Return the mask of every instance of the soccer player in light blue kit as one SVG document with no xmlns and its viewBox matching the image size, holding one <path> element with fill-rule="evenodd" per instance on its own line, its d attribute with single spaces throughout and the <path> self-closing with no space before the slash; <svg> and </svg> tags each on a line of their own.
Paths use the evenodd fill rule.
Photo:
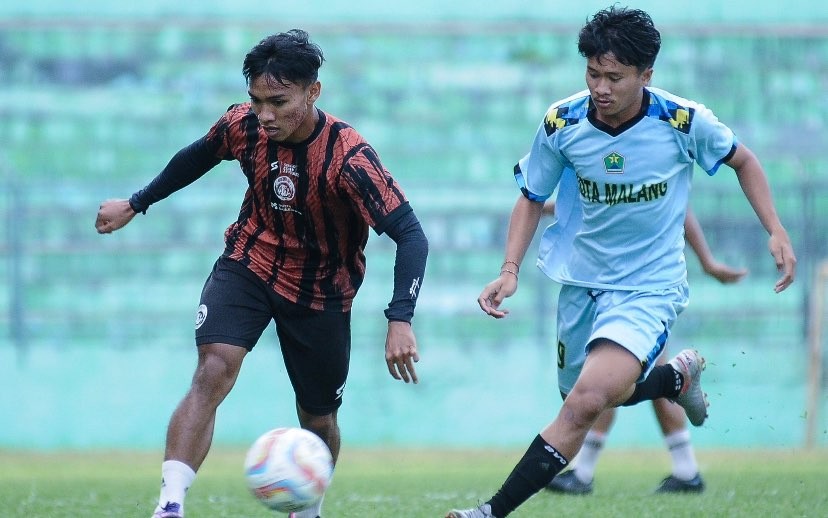
<svg viewBox="0 0 828 518">
<path fill-rule="evenodd" d="M 672 399 L 684 408 L 691 423 L 700 427 L 707 415 L 707 402 L 699 381 L 705 360 L 695 351 L 686 349 L 665 365 L 654 366 L 666 343 L 671 327 L 688 302 L 683 228 L 695 163 L 712 177 L 724 163 L 735 171 L 743 191 L 770 237 L 769 249 L 781 274 L 774 288 L 778 294 L 794 281 L 796 261 L 788 235 L 777 215 L 764 170 L 755 155 L 703 105 L 648 86 L 662 39 L 647 12 L 612 6 L 595 14 L 579 33 L 578 50 L 587 59 L 586 78 L 588 89 L 550 106 L 527 156 L 519 161 L 514 174 L 521 191 L 511 216 L 504 260 L 499 277 L 486 286 L 477 301 L 483 311 L 498 319 L 509 314 L 500 304 L 517 290 L 520 265 L 539 223 L 545 201 L 557 188 L 558 222 L 545 233 L 539 251 L 538 266 L 561 286 L 558 307 L 558 355 L 564 366 L 558 382 L 566 398 L 556 418 L 538 434 L 497 493 L 477 508 L 449 511 L 447 518 L 504 518 L 552 480 L 578 452 L 589 429 L 604 409 L 660 398 Z M 585 362 L 566 368 L 569 358 L 583 356 L 578 349 L 587 350 Z"/>
<path fill-rule="evenodd" d="M 664 398 L 652 401 L 653 410 L 671 459 L 671 473 L 664 478 L 656 489 L 655 493 L 702 493 L 705 489 L 705 484 L 700 472 L 683 408 Z M 583 446 L 569 467 L 554 478 L 546 488 L 553 492 L 574 495 L 587 495 L 592 493 L 595 470 L 616 416 L 616 408 L 609 408 L 601 414 L 585 437 Z M 749 273 L 747 269 L 733 267 L 717 260 L 708 246 L 703 230 L 689 206 L 684 223 L 685 240 L 696 256 L 704 272 L 725 285 L 738 282 Z M 573 351 L 569 348 L 561 353 L 567 352 L 567 359 L 561 358 L 559 370 L 567 378 L 566 373 L 576 369 L 583 360 L 570 357 Z M 544 214 L 555 214 L 555 202 L 551 199 L 544 204 Z M 659 357 L 656 366 L 667 362 L 668 346 Z M 570 390 L 572 384 L 561 388 L 563 395 Z M 584 357 L 586 353 L 584 348 L 576 348 Z M 550 235 L 555 232 L 550 228 Z"/>
</svg>

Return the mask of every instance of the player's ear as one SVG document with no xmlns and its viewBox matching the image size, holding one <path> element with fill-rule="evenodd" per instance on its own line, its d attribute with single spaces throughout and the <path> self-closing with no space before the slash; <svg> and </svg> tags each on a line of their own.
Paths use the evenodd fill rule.
<svg viewBox="0 0 828 518">
<path fill-rule="evenodd" d="M 319 97 L 321 93 L 321 83 L 317 80 L 308 87 L 307 100 L 308 104 L 313 104 Z"/>
<path fill-rule="evenodd" d="M 642 73 L 641 78 L 644 85 L 647 86 L 650 84 L 652 78 L 653 72 L 653 68 L 649 67 Z"/>
</svg>

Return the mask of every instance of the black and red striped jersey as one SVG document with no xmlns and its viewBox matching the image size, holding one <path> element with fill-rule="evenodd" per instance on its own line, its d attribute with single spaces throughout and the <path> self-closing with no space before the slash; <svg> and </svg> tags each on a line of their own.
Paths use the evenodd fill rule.
<svg viewBox="0 0 828 518">
<path fill-rule="evenodd" d="M 318 109 L 319 121 L 309 138 L 297 145 L 270 141 L 247 103 L 232 106 L 211 129 L 205 138 L 206 144 L 219 160 L 237 160 L 249 184 L 237 220 L 225 230 L 225 256 L 240 262 L 261 278 L 279 294 L 290 300 L 314 309 L 348 311 L 364 277 L 365 267 L 364 249 L 367 242 L 369 227 L 381 228 L 384 218 L 407 201 L 402 189 L 382 164 L 376 152 L 353 127 Z"/>
</svg>

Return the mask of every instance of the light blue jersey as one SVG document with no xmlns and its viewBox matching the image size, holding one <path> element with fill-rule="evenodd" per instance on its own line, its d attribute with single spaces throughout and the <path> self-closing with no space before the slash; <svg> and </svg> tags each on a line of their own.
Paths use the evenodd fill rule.
<svg viewBox="0 0 828 518">
<path fill-rule="evenodd" d="M 673 287 L 686 281 L 685 247 L 683 226 L 695 162 L 711 176 L 735 151 L 737 141 L 731 130 L 723 124 L 704 106 L 656 88 L 646 88 L 649 105 L 639 116 L 614 129 L 586 117 L 591 104 L 588 90 L 553 104 L 548 110 L 529 152 L 515 167 L 515 178 L 524 194 L 531 200 L 542 201 L 550 197 L 557 187 L 556 222 L 544 231 L 539 249 L 538 266 L 552 279 L 560 283 L 591 288 L 622 290 L 655 290 Z"/>
</svg>

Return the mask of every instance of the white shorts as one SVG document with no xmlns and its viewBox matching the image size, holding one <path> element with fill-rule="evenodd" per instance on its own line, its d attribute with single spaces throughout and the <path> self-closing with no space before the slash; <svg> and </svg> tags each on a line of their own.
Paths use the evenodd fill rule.
<svg viewBox="0 0 828 518">
<path fill-rule="evenodd" d="M 580 373 L 591 345 L 596 339 L 603 338 L 617 343 L 628 350 L 640 360 L 642 371 L 639 382 L 645 379 L 665 347 L 670 330 L 679 314 L 687 307 L 689 289 L 686 282 L 673 288 L 654 291 L 605 291 L 568 285 L 563 285 L 560 291 L 557 316 L 558 338 L 558 383 L 561 394 L 568 394 L 574 385 Z"/>
</svg>

